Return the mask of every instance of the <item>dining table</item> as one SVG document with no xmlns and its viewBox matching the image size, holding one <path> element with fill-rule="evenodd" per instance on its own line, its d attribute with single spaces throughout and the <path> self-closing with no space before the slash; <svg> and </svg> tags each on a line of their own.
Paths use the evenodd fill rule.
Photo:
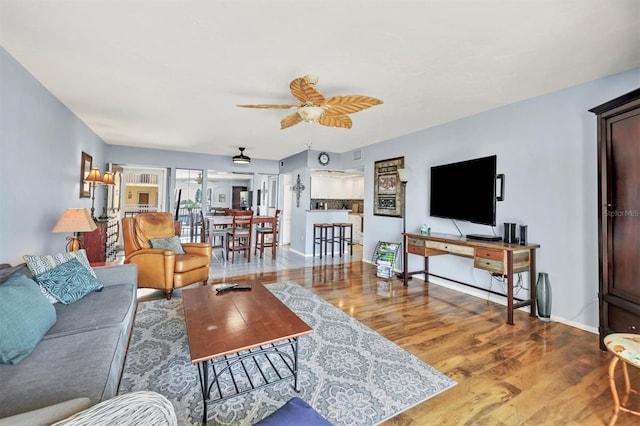
<svg viewBox="0 0 640 426">
<path fill-rule="evenodd" d="M 214 241 L 214 232 L 215 226 L 226 225 L 233 225 L 233 215 L 207 215 L 209 234 L 209 241 L 212 245 Z M 277 234 L 276 225 L 276 216 L 268 216 L 260 215 L 258 216 L 253 216 L 252 221 L 252 225 L 264 226 L 270 223 L 274 230 L 273 238 L 275 239 Z M 276 249 L 277 243 L 272 244 L 272 259 L 276 259 Z"/>
</svg>

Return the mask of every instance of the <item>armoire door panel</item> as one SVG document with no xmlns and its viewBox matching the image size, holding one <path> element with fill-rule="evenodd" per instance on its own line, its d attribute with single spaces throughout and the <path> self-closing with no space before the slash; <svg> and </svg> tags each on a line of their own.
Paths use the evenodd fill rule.
<svg viewBox="0 0 640 426">
<path fill-rule="evenodd" d="M 609 140 L 611 147 L 608 151 L 611 156 L 609 160 L 611 177 L 610 178 L 611 185 L 610 192 L 611 206 L 607 215 L 611 231 L 611 245 L 609 249 L 610 270 L 609 291 L 617 296 L 640 303 L 640 262 L 638 256 L 640 252 L 640 111 L 633 111 L 616 117 L 610 120 L 609 129 L 610 133 Z"/>
</svg>

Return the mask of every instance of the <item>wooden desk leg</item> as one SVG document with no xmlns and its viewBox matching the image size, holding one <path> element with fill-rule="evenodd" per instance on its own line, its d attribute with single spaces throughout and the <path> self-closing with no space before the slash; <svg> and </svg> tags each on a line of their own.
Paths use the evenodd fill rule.
<svg viewBox="0 0 640 426">
<path fill-rule="evenodd" d="M 535 248 L 530 250 L 530 257 L 529 280 L 529 287 L 530 291 L 531 305 L 530 316 L 537 317 L 536 306 L 537 301 L 536 286 L 536 252 Z"/>
<path fill-rule="evenodd" d="M 514 321 L 513 319 L 514 315 L 513 300 L 513 286 L 514 282 L 513 269 L 513 251 L 507 251 L 507 314 L 507 324 L 514 325 Z"/>
</svg>

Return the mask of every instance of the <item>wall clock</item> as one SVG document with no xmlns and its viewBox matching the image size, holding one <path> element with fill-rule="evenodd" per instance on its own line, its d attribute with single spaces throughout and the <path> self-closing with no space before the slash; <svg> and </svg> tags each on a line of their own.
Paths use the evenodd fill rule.
<svg viewBox="0 0 640 426">
<path fill-rule="evenodd" d="M 328 153 L 324 152 L 321 152 L 319 155 L 318 160 L 320 164 L 324 166 L 328 165 L 330 161 L 330 157 Z"/>
</svg>

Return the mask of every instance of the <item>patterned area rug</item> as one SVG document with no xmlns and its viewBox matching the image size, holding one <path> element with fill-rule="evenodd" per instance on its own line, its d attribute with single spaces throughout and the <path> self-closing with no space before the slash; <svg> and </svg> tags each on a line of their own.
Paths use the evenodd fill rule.
<svg viewBox="0 0 640 426">
<path fill-rule="evenodd" d="M 293 379 L 289 379 L 211 404 L 208 409 L 208 425 L 251 425 L 277 409 L 293 396 L 300 396 L 334 425 L 375 425 L 454 386 L 457 383 L 293 281 L 266 285 L 266 287 L 315 330 L 300 339 L 299 394 L 293 390 Z M 200 423 L 202 415 L 202 400 L 197 369 L 190 361 L 181 298 L 139 303 L 138 310 L 119 393 L 126 393 L 141 390 L 153 390 L 166 396 L 174 404 L 180 425 L 195 425 Z"/>
</svg>

